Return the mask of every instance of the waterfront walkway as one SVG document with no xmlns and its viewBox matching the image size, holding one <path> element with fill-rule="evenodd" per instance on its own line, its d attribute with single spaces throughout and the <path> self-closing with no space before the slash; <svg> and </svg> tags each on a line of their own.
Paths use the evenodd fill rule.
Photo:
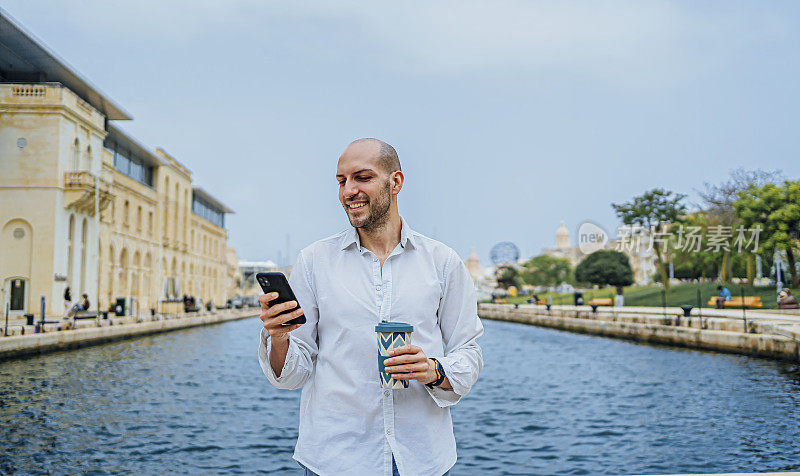
<svg viewBox="0 0 800 476">
<path fill-rule="evenodd" d="M 796 312 L 739 310 L 693 309 L 687 318 L 681 308 L 643 307 L 600 307 L 593 309 L 588 306 L 552 306 L 521 304 L 480 304 L 478 312 L 481 318 L 511 321 L 578 332 L 686 347 L 743 354 L 789 361 L 800 362 L 800 316 Z"/>
<path fill-rule="evenodd" d="M 9 320 L 9 335 L 4 337 L 0 334 L 0 360 L 15 358 L 23 356 L 100 344 L 106 342 L 198 326 L 208 325 L 257 316 L 260 312 L 259 308 L 247 308 L 243 309 L 221 309 L 214 312 L 207 312 L 150 316 L 146 319 L 131 317 L 110 317 L 106 319 L 75 321 L 75 328 L 63 330 L 69 321 L 51 321 L 43 326 L 45 332 L 36 332 L 37 325 L 25 325 L 25 320 Z"/>
</svg>

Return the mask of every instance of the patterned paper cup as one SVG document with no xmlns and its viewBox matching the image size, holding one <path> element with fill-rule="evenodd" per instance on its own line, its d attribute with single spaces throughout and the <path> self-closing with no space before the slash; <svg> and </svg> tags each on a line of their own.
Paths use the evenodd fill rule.
<svg viewBox="0 0 800 476">
<path fill-rule="evenodd" d="M 393 322 L 389 322 L 384 320 L 374 327 L 377 333 L 378 345 L 378 366 L 380 383 L 382 388 L 391 389 L 395 389 L 408 388 L 409 384 L 408 380 L 395 380 L 389 373 L 385 372 L 384 361 L 390 357 L 389 352 L 390 350 L 404 345 L 409 343 L 413 330 L 413 326 L 407 323 Z"/>
</svg>

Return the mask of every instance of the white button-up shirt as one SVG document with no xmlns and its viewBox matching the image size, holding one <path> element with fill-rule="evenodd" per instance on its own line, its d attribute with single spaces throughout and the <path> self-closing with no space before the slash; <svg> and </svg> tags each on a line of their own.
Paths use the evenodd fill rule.
<svg viewBox="0 0 800 476">
<path fill-rule="evenodd" d="M 483 333 L 483 326 L 477 314 L 477 302 L 474 284 L 464 264 L 451 248 L 411 230 L 401 217 L 401 240 L 382 266 L 376 255 L 362 246 L 354 227 L 321 240 L 301 250 L 288 280 L 308 322 L 290 333 L 288 352 L 280 377 L 276 377 L 269 361 L 271 337 L 262 327 L 258 355 L 263 372 L 274 386 L 281 389 L 301 389 L 299 435 L 293 458 L 320 475 L 392 475 L 392 453 L 401 475 L 442 475 L 456 463 L 456 446 L 449 407 L 470 391 L 483 366 L 482 353 L 477 340 Z M 453 389 L 430 388 L 412 379 L 407 389 L 381 389 L 379 378 L 376 325 L 382 320 L 410 323 L 413 327 L 410 343 L 421 347 L 426 356 L 439 359 Z"/>
</svg>

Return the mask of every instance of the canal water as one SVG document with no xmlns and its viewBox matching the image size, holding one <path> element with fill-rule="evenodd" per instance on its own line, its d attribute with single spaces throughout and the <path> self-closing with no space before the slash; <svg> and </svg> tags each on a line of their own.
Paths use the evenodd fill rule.
<svg viewBox="0 0 800 476">
<path fill-rule="evenodd" d="M 800 470 L 800 370 L 797 365 L 723 354 L 653 346 L 510 323 L 484 320 L 486 334 L 480 339 L 486 365 L 471 393 L 452 409 L 459 456 L 451 475 L 515 474 L 616 474 Z M 299 391 L 278 391 L 267 382 L 257 362 L 256 350 L 260 321 L 256 318 L 0 363 L 0 473 L 84 473 L 299 474 L 299 467 L 291 458 L 297 435 Z"/>
</svg>

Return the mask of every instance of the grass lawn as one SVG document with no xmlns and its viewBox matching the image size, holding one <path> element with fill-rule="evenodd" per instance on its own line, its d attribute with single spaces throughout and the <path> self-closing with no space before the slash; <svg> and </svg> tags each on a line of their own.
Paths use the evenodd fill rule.
<svg viewBox="0 0 800 476">
<path fill-rule="evenodd" d="M 697 306 L 697 291 L 700 291 L 702 307 L 706 307 L 710 297 L 718 295 L 717 287 L 719 283 L 690 283 L 671 286 L 670 292 L 666 294 L 666 305 L 672 307 L 687 305 Z M 624 288 L 625 306 L 662 306 L 662 286 L 631 286 Z M 724 285 L 730 290 L 734 297 L 740 296 L 743 287 L 745 296 L 760 296 L 763 304 L 763 309 L 776 309 L 776 289 L 773 285 L 768 287 L 744 286 L 730 283 Z M 614 296 L 614 287 L 595 290 L 584 290 L 584 303 L 595 297 L 602 298 Z M 558 294 L 552 293 L 554 305 L 573 305 L 573 294 Z M 529 296 L 520 296 L 508 299 L 508 303 L 525 303 Z M 538 293 L 539 299 L 546 299 L 550 293 Z M 797 296 L 800 291 L 793 289 L 792 294 Z"/>
</svg>

